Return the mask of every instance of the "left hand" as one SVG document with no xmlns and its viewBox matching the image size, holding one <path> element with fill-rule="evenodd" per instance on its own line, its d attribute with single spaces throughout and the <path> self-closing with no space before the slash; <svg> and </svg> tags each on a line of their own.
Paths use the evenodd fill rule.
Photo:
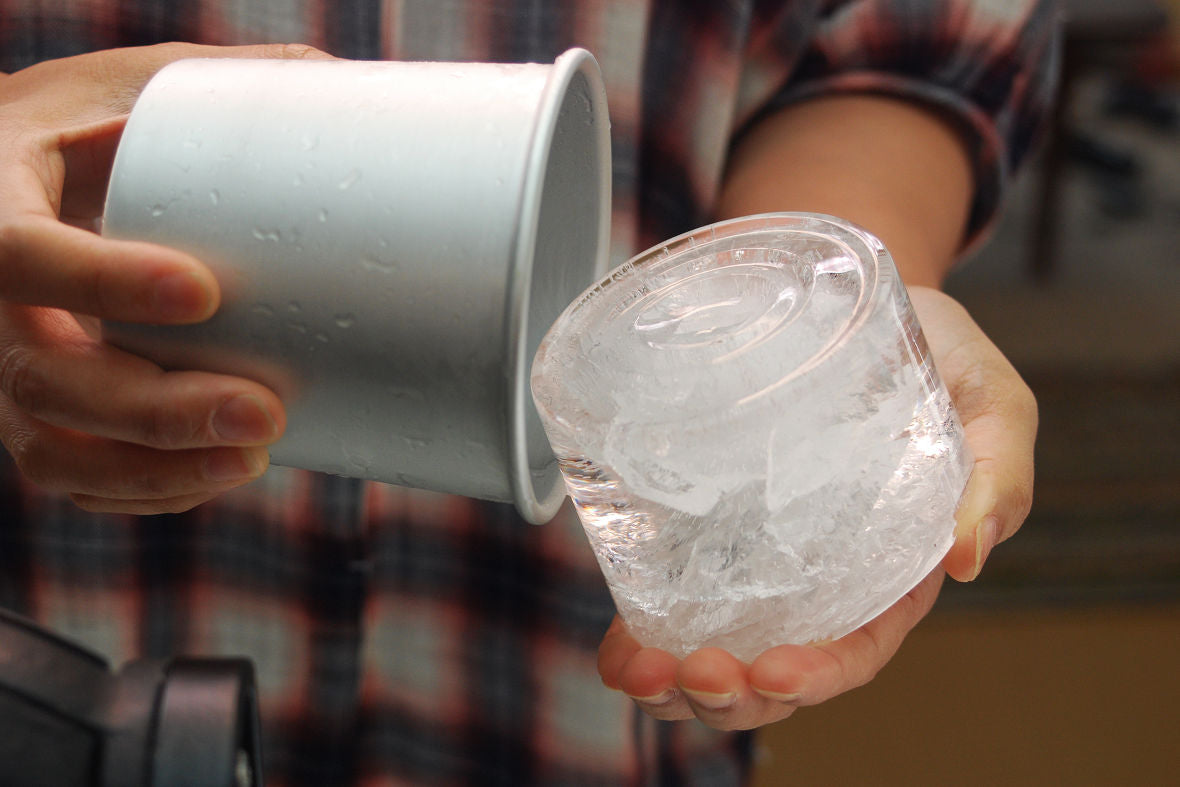
<svg viewBox="0 0 1180 787">
<path fill-rule="evenodd" d="M 943 564 L 880 616 L 839 640 L 809 645 L 780 645 L 766 650 L 748 666 L 719 648 L 703 648 L 680 660 L 665 651 L 639 646 L 617 616 L 599 647 L 598 668 L 605 685 L 624 692 L 652 717 L 667 720 L 696 718 L 717 729 L 750 729 L 786 718 L 798 707 L 818 704 L 871 680 L 896 652 L 905 636 L 932 608 L 946 573 L 963 582 L 976 578 L 992 546 L 1016 533 L 1031 508 L 1034 439 L 1037 425 L 1036 401 L 1016 371 L 956 302 L 937 290 L 912 286 L 909 292 L 941 376 L 956 406 L 976 464 L 957 514 L 956 539 Z"/>
</svg>

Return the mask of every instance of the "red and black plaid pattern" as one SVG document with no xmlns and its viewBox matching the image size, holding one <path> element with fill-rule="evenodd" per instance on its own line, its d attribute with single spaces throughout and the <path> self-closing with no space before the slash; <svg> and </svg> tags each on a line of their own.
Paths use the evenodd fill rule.
<svg viewBox="0 0 1180 787">
<path fill-rule="evenodd" d="M 23 482 L 0 452 L 0 602 L 106 653 L 113 661 L 175 653 L 248 655 L 260 670 L 268 771 L 273 784 L 722 784 L 739 782 L 749 763 L 749 736 L 715 732 L 695 723 L 655 723 L 598 681 L 594 655 L 614 609 L 588 545 L 568 507 L 547 527 L 529 527 L 504 506 L 278 468 L 255 483 L 183 515 L 136 517 L 90 515 Z M 38 61 L 102 48 L 176 40 L 218 44 L 299 41 L 354 58 L 549 61 L 569 46 L 585 46 L 598 56 L 606 78 L 612 117 L 614 168 L 613 260 L 620 262 L 635 251 L 709 221 L 731 141 L 760 114 L 809 96 L 836 91 L 882 91 L 937 106 L 958 122 L 971 146 L 978 184 L 970 226 L 976 235 L 989 225 L 1009 173 L 1024 157 L 1048 105 L 1055 63 L 1052 2 L 943 0 L 730 0 L 537 0 L 502 2 L 467 0 L 0 0 L 0 71 L 12 71 Z"/>
</svg>

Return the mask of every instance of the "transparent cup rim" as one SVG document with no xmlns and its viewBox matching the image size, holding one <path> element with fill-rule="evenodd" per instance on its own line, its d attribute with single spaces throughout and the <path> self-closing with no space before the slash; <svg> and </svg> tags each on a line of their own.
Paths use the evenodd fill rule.
<svg viewBox="0 0 1180 787">
<path fill-rule="evenodd" d="M 825 235 L 850 248 L 861 262 L 862 287 L 852 316 L 839 332 L 833 335 L 804 363 L 788 371 L 780 378 L 720 412 L 693 415 L 703 425 L 719 420 L 737 420 L 749 413 L 758 413 L 774 391 L 797 380 L 831 359 L 872 316 L 880 288 L 890 286 L 897 275 L 890 256 L 881 240 L 863 227 L 829 214 L 802 212 L 770 212 L 723 220 L 688 231 L 647 249 L 616 268 L 586 290 L 561 313 L 554 325 L 567 325 L 577 314 L 602 297 L 620 281 L 630 278 L 634 270 L 660 260 L 671 259 L 716 241 L 786 231 Z M 533 368 L 533 377 L 539 377 L 553 343 L 552 333 L 541 342 Z M 682 422 L 684 416 L 677 414 L 664 419 L 654 418 L 644 426 L 659 427 Z M 555 412 L 538 397 L 537 406 L 548 421 L 558 420 Z"/>
</svg>

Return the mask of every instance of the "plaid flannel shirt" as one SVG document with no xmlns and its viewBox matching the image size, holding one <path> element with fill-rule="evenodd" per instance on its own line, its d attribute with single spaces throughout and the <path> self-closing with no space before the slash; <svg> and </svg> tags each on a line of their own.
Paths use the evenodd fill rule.
<svg viewBox="0 0 1180 787">
<path fill-rule="evenodd" d="M 749 766 L 749 735 L 715 732 L 695 722 L 657 723 L 599 683 L 595 650 L 614 610 L 593 556 L 568 506 L 546 527 L 527 526 L 506 506 L 280 468 L 253 483 L 185 514 L 141 517 L 88 514 L 27 484 L 0 451 L 0 602 L 121 661 L 176 653 L 248 655 L 259 668 L 267 773 L 272 784 L 721 784 L 738 782 Z M 599 57 L 608 87 L 614 155 L 612 258 L 617 264 L 638 250 L 709 221 L 733 137 L 763 113 L 813 95 L 855 90 L 891 94 L 936 107 L 958 123 L 971 154 L 977 183 L 968 232 L 977 237 L 992 220 L 1009 174 L 1027 153 L 1050 100 L 1055 60 L 1053 3 L 1030 0 L 781 0 L 516 0 L 492 3 L 474 0 L 0 0 L 0 72 L 84 51 L 173 40 L 220 44 L 300 41 L 351 58 L 549 62 L 568 46 L 584 46 Z"/>
</svg>

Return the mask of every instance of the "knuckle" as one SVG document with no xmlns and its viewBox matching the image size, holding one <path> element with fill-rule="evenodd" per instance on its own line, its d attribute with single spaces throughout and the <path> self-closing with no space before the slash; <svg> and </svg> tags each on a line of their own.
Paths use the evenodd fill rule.
<svg viewBox="0 0 1180 787">
<path fill-rule="evenodd" d="M 27 227 L 24 223 L 11 219 L 0 221 L 0 262 L 7 264 L 0 265 L 0 295 L 7 291 L 5 272 L 11 268 L 11 261 L 20 257 L 27 243 Z"/>
<path fill-rule="evenodd" d="M 1027 517 L 1031 511 L 1033 502 L 1033 485 L 1030 478 L 1015 484 L 1011 494 L 1011 504 L 1013 511 L 1013 517 L 1000 535 L 1001 540 L 1011 536 Z"/>
<path fill-rule="evenodd" d="M 176 412 L 165 406 L 157 405 L 149 408 L 140 422 L 140 439 L 143 445 L 166 450 L 182 448 L 191 442 L 194 430 L 184 424 L 182 419 L 178 418 Z"/>
<path fill-rule="evenodd" d="M 50 383 L 38 369 L 35 352 L 27 346 L 15 343 L 0 348 L 0 390 L 20 409 L 34 414 L 44 407 Z"/>
<path fill-rule="evenodd" d="M 839 685 L 845 690 L 865 685 L 874 679 L 888 657 L 887 645 L 879 638 L 870 624 L 857 630 L 863 637 L 865 644 L 864 651 L 856 657 L 837 658 L 839 681 Z"/>
<path fill-rule="evenodd" d="M 194 55 L 196 48 L 193 44 L 177 41 L 165 41 L 142 47 L 142 52 L 145 56 L 142 61 L 149 74 L 136 74 L 136 82 L 141 80 L 168 63 Z M 111 69 L 123 70 L 125 66 L 120 62 L 111 62 Z"/>
<path fill-rule="evenodd" d="M 1031 390 L 1010 363 L 1001 356 L 982 354 L 964 364 L 955 383 L 955 390 L 952 394 L 961 410 L 969 413 L 999 417 L 1013 424 L 1022 426 L 1027 423 L 1036 423 L 1036 402 Z"/>
<path fill-rule="evenodd" d="M 42 217 L 34 215 L 14 215 L 0 220 L 0 299 L 28 303 L 30 298 L 44 297 L 39 292 L 44 286 L 45 272 L 36 259 L 43 255 L 45 247 L 43 237 L 46 225 Z M 44 198 L 55 205 L 59 204 L 60 193 L 46 185 Z"/>
<path fill-rule="evenodd" d="M 104 104 L 111 113 L 123 114 L 130 111 L 147 81 L 161 68 L 171 62 L 196 54 L 194 45 L 173 41 L 169 41 L 123 50 L 93 53 L 91 63 L 93 78 L 103 86 L 105 91 Z"/>
<path fill-rule="evenodd" d="M 973 350 L 972 345 L 964 344 L 957 346 L 938 362 L 938 367 L 949 392 L 960 410 L 969 412 L 979 410 L 986 401 L 989 388 L 987 384 L 989 372 L 986 365 Z M 953 370 L 949 376 L 942 373 L 947 369 Z"/>
<path fill-rule="evenodd" d="M 1014 392 L 1014 404 L 1017 412 L 1035 427 L 1039 422 L 1039 408 L 1034 394 L 1029 386 L 1022 379 L 1019 385 Z"/>
<path fill-rule="evenodd" d="M 325 53 L 309 45 L 300 43 L 271 44 L 267 49 L 266 56 L 275 58 L 296 60 L 324 58 Z"/>
<path fill-rule="evenodd" d="M 173 480 L 169 476 L 157 473 L 147 473 L 135 480 L 135 493 L 144 497 L 156 499 L 163 499 L 175 493 Z"/>
<path fill-rule="evenodd" d="M 119 296 L 119 276 L 115 269 L 106 265 L 95 265 L 88 268 L 84 274 L 87 280 L 84 286 L 73 288 L 82 301 L 79 306 L 83 313 L 101 317 L 115 317 L 121 313 L 122 300 Z"/>
<path fill-rule="evenodd" d="M 53 465 L 48 456 L 49 452 L 44 440 L 34 432 L 26 431 L 12 436 L 4 442 L 19 472 L 33 485 L 47 489 L 55 487 L 58 475 L 53 471 Z"/>
<path fill-rule="evenodd" d="M 149 48 L 159 54 L 164 58 L 183 57 L 189 45 L 176 41 L 166 41 L 150 45 Z"/>
</svg>

